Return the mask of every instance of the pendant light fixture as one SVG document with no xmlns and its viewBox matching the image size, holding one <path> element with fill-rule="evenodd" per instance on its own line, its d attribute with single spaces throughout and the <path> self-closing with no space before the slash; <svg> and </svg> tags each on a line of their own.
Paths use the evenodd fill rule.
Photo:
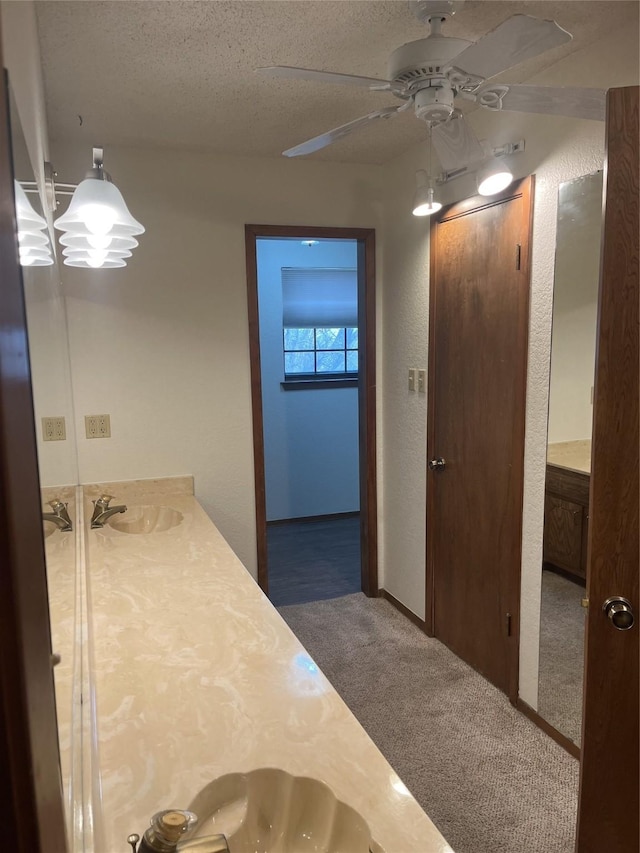
<svg viewBox="0 0 640 853">
<path fill-rule="evenodd" d="M 54 227 L 64 232 L 59 240 L 64 247 L 65 265 L 86 268 L 114 268 L 127 266 L 125 259 L 131 257 L 131 250 L 139 244 L 134 236 L 144 233 L 145 229 L 130 213 L 122 195 L 103 168 L 103 148 L 93 148 L 93 167 L 74 191 L 69 207 L 65 213 L 54 222 Z"/>
<path fill-rule="evenodd" d="M 429 123 L 428 167 L 428 171 L 420 170 L 416 171 L 416 191 L 414 195 L 412 214 L 417 217 L 428 216 L 438 211 L 442 208 L 442 204 L 434 199 L 434 195 L 433 182 L 431 176 L 431 158 L 432 144 L 431 139 L 432 129 L 432 125 Z"/>
<path fill-rule="evenodd" d="M 24 190 L 18 181 L 14 181 L 16 216 L 18 231 L 19 257 L 21 266 L 48 266 L 54 264 L 49 239 L 46 232 L 47 226 L 46 220 L 35 211 L 28 199 Z"/>
</svg>

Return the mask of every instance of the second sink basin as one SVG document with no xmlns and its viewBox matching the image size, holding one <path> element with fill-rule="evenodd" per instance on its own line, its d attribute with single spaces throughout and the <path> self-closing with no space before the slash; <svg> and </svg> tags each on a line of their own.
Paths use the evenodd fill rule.
<svg viewBox="0 0 640 853">
<path fill-rule="evenodd" d="M 152 505 L 140 505 L 138 506 L 129 506 L 126 512 L 112 516 L 107 523 L 114 529 L 124 533 L 135 534 L 144 534 L 164 532 L 180 524 L 183 520 L 183 514 L 172 507 Z"/>
<path fill-rule="evenodd" d="M 383 849 L 372 839 L 368 825 L 358 812 L 338 799 L 327 785 L 313 778 L 295 776 L 276 768 L 261 768 L 245 774 L 235 773 L 220 777 L 208 785 L 198 794 L 189 807 L 200 818 L 194 837 L 223 833 L 227 837 L 231 853 L 348 853 L 384 853 Z"/>
</svg>

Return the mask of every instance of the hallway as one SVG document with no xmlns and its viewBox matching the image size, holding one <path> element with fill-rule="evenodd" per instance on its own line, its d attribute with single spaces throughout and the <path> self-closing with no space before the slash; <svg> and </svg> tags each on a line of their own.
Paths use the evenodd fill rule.
<svg viewBox="0 0 640 853">
<path fill-rule="evenodd" d="M 409 789 L 457 853 L 573 853 L 579 766 L 578 762 L 510 705 L 506 697 L 437 641 L 427 637 L 385 600 L 369 599 L 360 593 L 337 599 L 299 606 L 281 607 L 279 611 Z"/>
<path fill-rule="evenodd" d="M 343 596 L 361 591 L 360 566 L 360 514 L 354 513 L 343 516 L 268 524 L 267 538 L 269 577 L 269 597 L 275 607 L 306 603 Z"/>
</svg>

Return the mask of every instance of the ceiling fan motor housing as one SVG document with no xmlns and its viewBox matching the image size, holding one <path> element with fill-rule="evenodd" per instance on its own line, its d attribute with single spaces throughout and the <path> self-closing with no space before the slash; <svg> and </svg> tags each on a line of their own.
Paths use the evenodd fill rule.
<svg viewBox="0 0 640 853">
<path fill-rule="evenodd" d="M 467 40 L 439 35 L 431 35 L 425 38 L 410 42 L 396 49 L 390 56 L 388 68 L 388 79 L 401 82 L 410 87 L 431 79 L 434 75 L 442 76 L 442 69 L 452 65 L 452 60 L 472 43 Z"/>
<path fill-rule="evenodd" d="M 446 80 L 443 80 L 444 86 L 433 86 L 422 89 L 415 94 L 414 101 L 415 114 L 418 118 L 429 123 L 436 123 L 446 121 L 452 114 L 454 110 L 453 102 L 454 96 L 454 92 L 448 84 Z"/>
</svg>

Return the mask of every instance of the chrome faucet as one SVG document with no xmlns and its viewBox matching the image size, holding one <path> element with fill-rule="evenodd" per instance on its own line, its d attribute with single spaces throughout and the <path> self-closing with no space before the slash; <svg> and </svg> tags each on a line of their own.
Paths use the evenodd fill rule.
<svg viewBox="0 0 640 853">
<path fill-rule="evenodd" d="M 114 496 L 106 495 L 101 495 L 99 499 L 93 501 L 94 509 L 91 521 L 91 529 L 102 528 L 107 520 L 112 516 L 119 513 L 124 513 L 127 509 L 126 505 L 121 505 L 110 507 L 109 505 Z"/>
<path fill-rule="evenodd" d="M 154 815 L 151 820 L 150 826 L 145 832 L 142 838 L 136 833 L 129 835 L 126 842 L 131 846 L 133 853 L 230 853 L 226 837 L 222 834 L 180 840 L 183 834 L 194 829 L 198 822 L 198 818 L 193 812 L 182 810 L 165 810 Z"/>
<path fill-rule="evenodd" d="M 58 499 L 54 499 L 48 502 L 53 512 L 43 512 L 42 517 L 44 521 L 50 521 L 57 525 L 61 531 L 73 531 L 73 525 L 67 510 L 67 504 Z"/>
</svg>

